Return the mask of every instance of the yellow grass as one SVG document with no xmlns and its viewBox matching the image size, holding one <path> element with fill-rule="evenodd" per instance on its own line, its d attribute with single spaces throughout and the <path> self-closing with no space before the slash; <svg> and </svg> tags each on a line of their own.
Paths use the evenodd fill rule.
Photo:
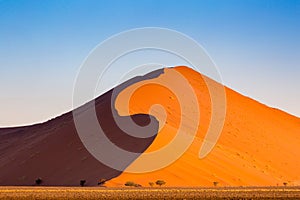
<svg viewBox="0 0 300 200">
<path fill-rule="evenodd" d="M 0 199 L 8 199 L 6 200 L 14 199 L 55 199 L 200 199 L 241 199 L 239 198 L 248 199 L 296 199 L 294 198 L 300 199 L 300 187 L 245 187 L 223 188 L 219 187 L 211 188 L 170 188 L 166 187 L 142 188 L 114 188 L 92 187 L 0 187 Z"/>
</svg>

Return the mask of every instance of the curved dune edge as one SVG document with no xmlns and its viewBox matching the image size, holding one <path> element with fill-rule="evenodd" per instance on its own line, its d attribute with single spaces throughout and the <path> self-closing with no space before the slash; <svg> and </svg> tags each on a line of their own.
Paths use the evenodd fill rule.
<svg viewBox="0 0 300 200">
<path fill-rule="evenodd" d="M 134 81 L 140 81 L 133 78 L 130 83 L 126 82 L 95 99 L 95 102 L 91 101 L 74 110 L 75 114 L 71 111 L 44 123 L 21 127 L 4 128 L 0 129 L 0 186 L 31 186 L 35 185 L 38 178 L 42 180 L 41 186 L 79 186 L 80 180 L 85 180 L 85 186 L 97 186 L 99 179 L 104 179 L 108 180 L 117 176 L 123 171 L 107 166 L 102 160 L 98 160 L 87 150 L 78 134 L 78 130 L 74 121 L 74 115 L 82 120 L 91 122 L 92 113 L 94 108 L 97 119 L 105 135 L 100 140 L 104 141 L 105 136 L 113 143 L 121 148 L 131 152 L 143 153 L 152 143 L 158 130 L 159 124 L 155 118 L 146 114 L 140 114 L 129 116 L 123 116 L 115 115 L 114 111 L 111 107 L 111 102 L 114 101 L 114 92 L 118 95 L 119 88 L 126 87 Z M 144 135 L 152 135 L 152 137 L 142 138 L 131 137 L 118 127 L 115 121 L 121 121 L 126 119 L 132 119 L 138 124 L 145 125 L 152 121 L 151 125 L 142 130 Z M 103 145 L 99 145 L 101 152 L 105 152 L 112 162 L 120 164 L 118 169 L 125 169 L 139 154 L 132 156 L 121 156 L 115 153 L 114 155 L 105 149 Z M 85 123 L 91 129 L 85 129 L 87 134 L 91 134 L 92 130 L 92 123 Z M 139 130 L 131 129 L 132 133 L 140 133 Z"/>
<path fill-rule="evenodd" d="M 286 181 L 291 185 L 300 185 L 300 176 L 298 166 L 300 166 L 300 159 L 299 155 L 300 149 L 300 119 L 279 110 L 271 108 L 231 90 L 232 89 L 226 88 L 227 110 L 224 127 L 217 144 L 210 154 L 202 160 L 198 158 L 199 149 L 202 143 L 210 122 L 212 105 L 206 83 L 214 85 L 219 84 L 212 80 L 187 67 L 166 68 L 160 76 L 151 80 L 152 83 L 159 79 L 165 79 L 165 81 L 174 81 L 171 76 L 167 76 L 174 70 L 181 73 L 190 83 L 194 89 L 198 98 L 198 102 L 201 112 L 200 122 L 195 140 L 189 148 L 177 161 L 162 169 L 153 172 L 138 174 L 124 172 L 117 177 L 107 182 L 106 186 L 124 186 L 125 181 L 133 181 L 144 186 L 149 186 L 148 183 L 161 179 L 167 182 L 166 186 L 212 186 L 215 181 L 221 186 L 244 186 L 255 185 L 260 186 L 281 184 Z M 154 84 L 139 88 L 130 99 L 129 110 L 126 109 L 125 100 L 130 92 L 149 80 L 145 80 L 130 86 L 122 91 L 119 95 L 116 100 L 115 106 L 120 115 L 124 115 L 142 113 L 149 114 L 149 109 L 154 104 L 158 103 L 164 106 L 167 112 L 167 117 L 164 119 L 164 112 L 159 108 L 152 110 L 151 115 L 154 115 L 160 122 L 165 119 L 166 123 L 161 129 L 153 142 L 145 152 L 152 152 L 166 145 L 174 136 L 178 127 L 180 112 L 178 103 L 171 92 Z"/>
</svg>

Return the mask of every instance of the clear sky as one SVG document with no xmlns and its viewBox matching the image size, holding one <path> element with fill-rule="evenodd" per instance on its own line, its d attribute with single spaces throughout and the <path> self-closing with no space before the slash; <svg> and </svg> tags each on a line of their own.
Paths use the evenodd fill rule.
<svg viewBox="0 0 300 200">
<path fill-rule="evenodd" d="M 29 124 L 44 121 L 70 110 L 72 106 L 72 96 L 73 84 L 78 70 L 81 64 L 90 51 L 99 43 L 112 35 L 129 29 L 143 27 L 163 27 L 173 29 L 188 35 L 194 39 L 204 47 L 217 65 L 221 73 L 225 85 L 243 94 L 270 106 L 278 108 L 300 117 L 300 0 L 228 0 L 196 1 L 164 0 L 121 0 L 117 1 L 69 0 L 31 0 L 0 0 L 0 127 Z"/>
</svg>

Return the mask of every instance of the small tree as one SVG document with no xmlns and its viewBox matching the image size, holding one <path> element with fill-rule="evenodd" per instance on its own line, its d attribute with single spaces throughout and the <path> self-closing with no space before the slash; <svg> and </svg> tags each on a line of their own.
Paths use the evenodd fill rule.
<svg viewBox="0 0 300 200">
<path fill-rule="evenodd" d="M 36 185 L 40 185 L 42 183 L 42 179 L 41 178 L 37 178 L 35 181 Z"/>
<path fill-rule="evenodd" d="M 154 182 L 149 182 L 150 187 L 153 187 L 154 186 Z"/>
<path fill-rule="evenodd" d="M 215 182 L 217 181 L 213 182 L 213 185 L 216 187 L 219 183 L 220 182 Z"/>
<path fill-rule="evenodd" d="M 283 182 L 283 185 L 286 186 L 289 184 L 287 182 Z"/>
<path fill-rule="evenodd" d="M 99 185 L 104 185 L 107 180 L 103 178 L 101 179 L 99 179 L 98 184 Z"/>
<path fill-rule="evenodd" d="M 156 185 L 162 186 L 163 185 L 167 183 L 163 180 L 157 180 L 156 183 Z"/>
<path fill-rule="evenodd" d="M 83 186 L 85 185 L 86 181 L 87 180 L 80 180 L 80 186 L 84 187 Z"/>
</svg>

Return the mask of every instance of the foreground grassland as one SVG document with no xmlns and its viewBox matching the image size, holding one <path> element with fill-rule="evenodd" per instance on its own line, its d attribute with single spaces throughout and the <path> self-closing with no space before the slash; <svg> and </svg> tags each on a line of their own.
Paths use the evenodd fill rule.
<svg viewBox="0 0 300 200">
<path fill-rule="evenodd" d="M 0 187 L 0 199 L 10 200 L 11 199 L 22 199 L 26 200 L 37 199 L 81 199 L 79 200 L 88 199 L 300 199 L 300 187 L 250 187 L 228 188 L 170 188 L 166 187 L 156 188 L 110 188 L 88 187 Z"/>
</svg>

